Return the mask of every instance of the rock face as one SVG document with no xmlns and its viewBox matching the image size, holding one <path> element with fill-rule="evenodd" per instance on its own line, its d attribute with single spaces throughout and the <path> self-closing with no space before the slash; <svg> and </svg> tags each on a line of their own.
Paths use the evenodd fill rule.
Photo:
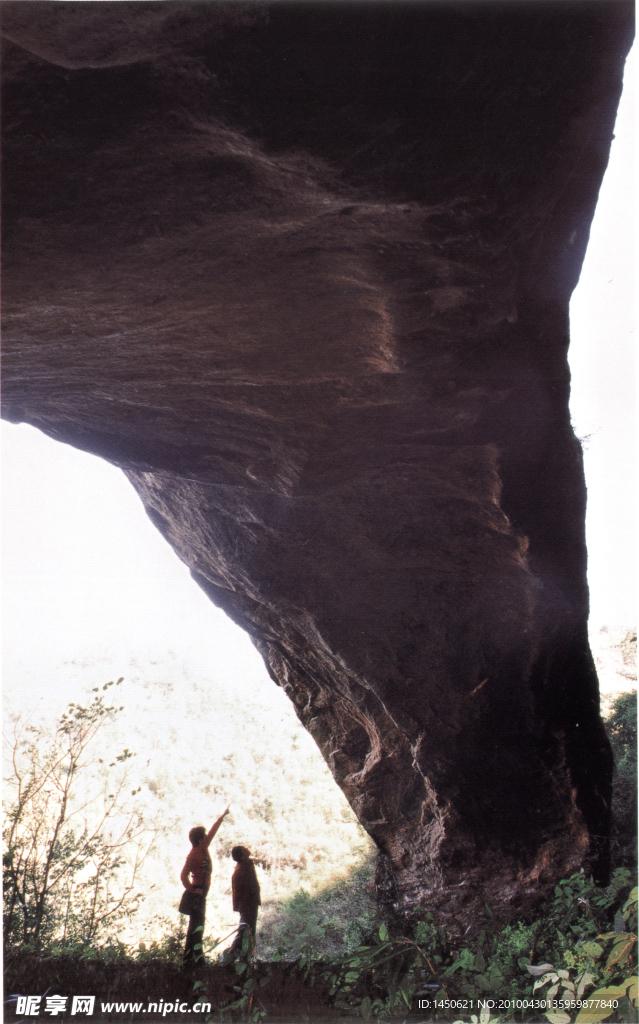
<svg viewBox="0 0 639 1024">
<path fill-rule="evenodd" d="M 152 518 L 208 595 L 250 634 L 379 850 L 378 888 L 401 919 L 432 909 L 454 931 L 487 904 L 504 917 L 541 898 L 558 877 L 589 863 L 605 877 L 612 759 L 599 716 L 597 680 L 588 646 L 583 461 L 568 415 L 568 298 L 577 280 L 609 147 L 632 25 L 632 4 L 623 2 L 388 4 L 36 3 L 5 2 L 4 415 L 107 458 L 124 469 Z"/>
</svg>

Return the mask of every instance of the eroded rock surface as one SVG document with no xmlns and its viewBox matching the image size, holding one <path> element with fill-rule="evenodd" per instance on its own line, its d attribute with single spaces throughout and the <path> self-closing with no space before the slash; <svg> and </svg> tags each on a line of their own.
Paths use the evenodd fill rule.
<svg viewBox="0 0 639 1024">
<path fill-rule="evenodd" d="M 577 279 L 608 151 L 632 25 L 631 3 L 447 4 L 36 3 L 5 3 L 4 414 L 121 465 L 154 521 L 210 597 L 249 632 L 380 851 L 379 888 L 403 918 L 434 908 L 450 929 L 462 929 L 485 902 L 504 917 L 540 897 L 558 876 L 591 862 L 605 876 L 612 763 L 599 715 L 597 681 L 588 645 L 583 471 L 568 412 L 568 299 Z"/>
</svg>

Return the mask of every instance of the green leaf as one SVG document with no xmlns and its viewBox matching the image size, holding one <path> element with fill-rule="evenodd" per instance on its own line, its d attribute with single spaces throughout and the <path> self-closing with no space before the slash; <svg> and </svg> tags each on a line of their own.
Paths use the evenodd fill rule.
<svg viewBox="0 0 639 1024">
<path fill-rule="evenodd" d="M 605 1008 L 593 1006 L 581 1010 L 575 1019 L 575 1024 L 597 1024 L 613 1014 L 615 1008 Z"/>
<path fill-rule="evenodd" d="M 617 999 L 625 995 L 628 984 L 628 980 L 619 985 L 609 986 L 595 990 L 588 999 L 608 1000 L 613 999 Z"/>
<path fill-rule="evenodd" d="M 379 929 L 379 937 L 382 942 L 388 941 L 389 937 L 387 926 L 384 924 L 382 924 Z"/>
<path fill-rule="evenodd" d="M 546 963 L 541 965 L 531 965 L 529 962 L 526 967 L 530 974 L 536 977 L 546 974 L 548 972 L 554 972 L 554 966 L 550 964 Z"/>
<path fill-rule="evenodd" d="M 362 1001 L 360 1008 L 360 1015 L 364 1018 L 370 1017 L 372 1006 L 372 1002 L 369 996 L 366 996 Z"/>
<path fill-rule="evenodd" d="M 551 1024 L 570 1024 L 570 1017 L 564 1010 L 554 1010 L 545 1013 L 545 1016 L 550 1023 Z"/>
<path fill-rule="evenodd" d="M 475 971 L 483 973 L 486 969 L 486 965 L 485 960 L 483 955 L 480 951 L 475 957 L 473 966 Z"/>
<path fill-rule="evenodd" d="M 622 964 L 632 949 L 637 940 L 636 936 L 632 935 L 622 935 L 614 945 L 610 955 L 605 966 L 605 971 L 610 971 L 617 963 Z"/>
<path fill-rule="evenodd" d="M 576 1020 L 576 1024 L 597 1024 L 613 1014 L 615 1011 L 613 1007 L 589 1006 L 579 1011 Z M 627 984 L 619 986 L 606 987 L 593 991 L 588 998 L 589 1003 L 593 1000 L 608 1002 L 625 996 Z"/>
<path fill-rule="evenodd" d="M 576 993 L 578 999 L 582 998 L 586 988 L 594 982 L 595 976 L 590 972 L 586 971 L 576 980 L 578 981 Z"/>
<path fill-rule="evenodd" d="M 533 992 L 537 991 L 541 987 L 542 987 L 557 977 L 556 975 L 552 974 L 548 974 L 540 978 L 534 983 L 533 988 Z"/>
<path fill-rule="evenodd" d="M 238 1009 L 244 1007 L 248 1002 L 248 997 L 244 996 L 220 1008 L 225 1012 L 234 1009 Z"/>
<path fill-rule="evenodd" d="M 234 966 L 236 974 L 241 975 L 246 969 L 247 965 L 241 962 L 236 962 Z"/>
</svg>

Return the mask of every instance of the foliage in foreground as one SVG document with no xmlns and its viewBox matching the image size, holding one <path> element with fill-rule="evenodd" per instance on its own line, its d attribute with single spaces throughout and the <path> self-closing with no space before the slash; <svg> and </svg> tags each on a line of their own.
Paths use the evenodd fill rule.
<svg viewBox="0 0 639 1024">
<path fill-rule="evenodd" d="M 333 958 L 340 956 L 362 944 L 375 927 L 378 913 L 374 898 L 373 885 L 375 862 L 371 855 L 360 867 L 353 870 L 347 880 L 341 880 L 313 894 L 302 888 L 278 906 L 265 908 L 258 930 L 258 946 L 261 959 L 270 959 L 280 950 L 285 950 L 285 959 L 293 960 L 303 953 Z"/>
<path fill-rule="evenodd" d="M 421 999 L 421 1020 L 427 1007 L 428 1021 L 450 1021 L 459 1009 L 467 1009 L 469 1019 L 478 1024 L 500 1021 L 537 1021 L 545 1018 L 552 1024 L 597 1024 L 601 1021 L 636 1021 L 639 1004 L 636 971 L 637 888 L 629 892 L 631 873 L 623 868 L 616 871 L 611 885 L 605 890 L 598 889 L 584 874 L 577 874 L 557 885 L 553 900 L 540 919 L 499 928 L 488 910 L 482 926 L 462 949 L 447 949 L 431 919 L 418 924 L 414 938 L 391 938 L 384 924 L 370 940 L 342 959 L 314 958 L 309 949 L 295 965 L 306 984 L 319 987 L 324 1001 L 338 1012 L 367 1019 L 416 1014 Z M 269 965 L 236 962 L 235 996 L 219 1009 L 215 1019 L 259 1021 L 265 1014 L 259 999 L 260 987 L 268 984 Z M 196 981 L 197 997 L 205 997 L 205 981 Z M 477 1002 L 483 998 L 485 1004 L 481 1011 Z"/>
<path fill-rule="evenodd" d="M 309 947 L 293 962 L 284 960 L 287 949 L 275 954 L 270 962 L 252 960 L 250 950 L 229 965 L 216 956 L 229 943 L 217 938 L 205 943 L 206 962 L 192 974 L 192 1000 L 212 1003 L 212 1013 L 200 1019 L 224 1022 L 263 1020 L 270 993 L 280 989 L 283 976 L 317 992 L 312 1002 L 325 1016 L 407 1020 L 464 1024 L 495 1024 L 499 1021 L 562 1024 L 592 1024 L 637 1021 L 637 891 L 630 872 L 622 867 L 615 872 L 611 886 L 601 890 L 582 873 L 560 882 L 540 918 L 500 927 L 489 913 L 457 948 L 444 941 L 432 919 L 418 923 L 412 938 L 390 936 L 386 926 L 377 927 L 359 947 L 342 957 L 320 957 Z M 181 977 L 181 940 L 175 934 L 164 941 L 131 949 L 116 941 L 102 949 L 78 949 L 75 957 L 83 962 L 117 963 L 124 969 L 136 968 L 143 973 L 160 968 Z M 226 988 L 220 986 L 219 971 L 225 972 Z M 59 956 L 68 958 L 68 950 L 58 948 Z"/>
<path fill-rule="evenodd" d="M 617 696 L 605 721 L 606 728 L 613 750 L 615 765 L 613 788 L 613 813 L 611 843 L 611 853 L 613 864 L 633 867 L 637 862 L 637 691 L 633 690 Z"/>
<path fill-rule="evenodd" d="M 583 873 L 562 881 L 540 919 L 499 927 L 487 910 L 484 921 L 475 921 L 463 948 L 453 948 L 441 939 L 434 920 L 426 916 L 411 938 L 392 938 L 377 921 L 369 891 L 371 867 L 367 863 L 348 880 L 312 894 L 302 888 L 291 898 L 274 902 L 258 931 L 258 948 L 273 964 L 242 961 L 232 966 L 234 995 L 215 1010 L 217 1020 L 259 1020 L 264 1014 L 259 995 L 273 980 L 273 970 L 293 971 L 304 984 L 314 987 L 322 1005 L 340 1013 L 368 1018 L 415 1015 L 418 999 L 428 1000 L 429 1010 L 418 1014 L 421 1020 L 452 1021 L 464 1011 L 467 1024 L 474 1009 L 477 1022 L 548 1020 L 552 1024 L 637 1021 L 636 946 L 636 893 L 629 895 L 633 879 L 627 866 L 616 871 L 610 888 L 599 890 Z M 51 955 L 68 956 L 71 950 L 78 960 L 133 965 L 141 969 L 180 964 L 183 937 L 167 919 L 155 931 L 167 938 L 131 949 L 115 936 L 118 917 L 135 909 L 138 897 L 134 888 L 123 887 L 124 903 L 113 889 L 102 898 L 99 881 L 116 878 L 123 850 L 116 835 L 88 828 L 87 797 L 94 781 L 90 774 L 80 802 L 82 828 L 71 829 L 71 790 L 88 764 L 83 752 L 99 726 L 116 713 L 98 697 L 89 706 L 71 705 L 49 749 L 32 730 L 13 748 L 17 760 L 27 755 L 18 771 L 18 795 L 7 816 L 5 871 L 9 945 L 37 944 Z M 634 865 L 636 821 L 636 693 L 624 694 L 615 701 L 607 724 L 616 755 L 615 826 L 617 864 Z M 129 756 L 127 751 L 99 770 L 102 783 L 119 774 L 118 789 L 104 785 L 97 804 L 104 812 L 115 793 L 124 795 Z M 27 859 L 37 850 L 36 890 L 26 899 Z M 204 954 L 213 957 L 227 942 L 206 936 Z M 587 1011 L 577 1004 L 585 998 L 597 998 L 604 1004 Z M 554 1000 L 552 1008 L 530 1010 L 531 1000 Z M 194 995 L 206 997 L 206 979 L 204 974 Z M 478 1008 L 478 998 L 497 1000 L 497 1006 Z M 38 898 L 47 912 L 37 916 Z M 123 832 L 125 846 L 135 833 Z"/>
<path fill-rule="evenodd" d="M 38 949 L 51 944 L 95 943 L 115 933 L 119 921 L 137 910 L 142 894 L 137 889 L 138 873 L 160 829 L 145 822 L 136 804 L 136 789 L 129 795 L 131 783 L 127 764 L 134 755 L 129 751 L 101 759 L 95 749 L 96 736 L 122 708 L 105 704 L 105 695 L 96 688 L 89 704 L 71 703 L 53 728 L 16 721 L 13 733 L 5 739 L 5 753 L 11 769 L 5 780 L 8 802 L 4 830 L 3 881 L 5 946 Z M 103 685 L 104 692 L 123 681 Z"/>
</svg>

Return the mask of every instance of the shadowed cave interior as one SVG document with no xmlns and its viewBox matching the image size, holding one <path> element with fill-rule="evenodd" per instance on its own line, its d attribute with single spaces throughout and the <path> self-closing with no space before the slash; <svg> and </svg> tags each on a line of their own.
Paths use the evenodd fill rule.
<svg viewBox="0 0 639 1024">
<path fill-rule="evenodd" d="M 585 496 L 581 451 L 569 418 L 568 312 L 608 154 L 634 12 L 627 0 L 560 3 L 157 4 L 8 2 L 4 3 L 4 337 L 3 415 L 107 459 L 124 470 L 153 520 L 208 596 L 249 633 L 378 849 L 378 897 L 400 924 L 431 908 L 452 932 L 473 907 L 488 904 L 502 920 L 534 904 L 563 875 L 584 866 L 607 878 L 612 759 L 599 714 L 597 678 L 587 639 Z"/>
</svg>

